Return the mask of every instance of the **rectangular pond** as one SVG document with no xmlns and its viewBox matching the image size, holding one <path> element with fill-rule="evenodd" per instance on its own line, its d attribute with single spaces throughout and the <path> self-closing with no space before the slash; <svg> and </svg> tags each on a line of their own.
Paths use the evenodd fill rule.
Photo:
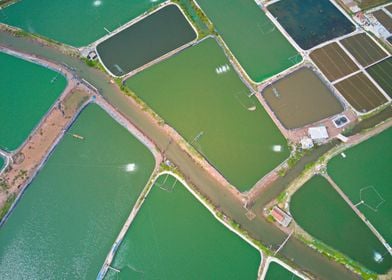
<svg viewBox="0 0 392 280">
<path fill-rule="evenodd" d="M 299 128 L 337 114 L 343 112 L 343 106 L 326 85 L 311 68 L 303 67 L 280 80 L 267 87 L 263 90 L 262 94 L 272 111 L 273 111 L 284 127 L 291 129 Z"/>
<path fill-rule="evenodd" d="M 391 218 L 392 208 L 392 191 L 391 187 L 392 177 L 392 168 L 391 164 L 392 150 L 392 128 L 389 129 L 374 137 L 344 152 L 346 157 L 337 156 L 330 161 L 328 165 L 328 172 L 339 186 L 351 200 L 355 204 L 359 203 L 358 208 L 377 229 L 388 243 L 392 245 L 392 222 Z"/>
<path fill-rule="evenodd" d="M 354 62 L 336 42 L 332 43 L 322 47 L 315 50 L 310 53 L 310 57 L 314 62 L 317 66 L 330 81 L 334 81 L 342 78 L 360 69 L 358 67 Z"/>
<path fill-rule="evenodd" d="M 242 82 L 214 38 L 208 38 L 197 45 L 185 50 L 180 53 L 133 76 L 126 81 L 126 86 L 139 97 L 193 146 L 232 184 L 242 191 L 249 190 L 257 181 L 287 158 L 289 154 L 285 139 L 261 105 L 255 96 L 248 98 L 250 91 Z"/>
<path fill-rule="evenodd" d="M 366 225 L 335 190 L 324 177 L 319 176 L 315 176 L 307 182 L 292 196 L 290 204 L 290 211 L 298 225 L 315 238 L 332 247 L 365 266 L 367 268 L 379 274 L 385 274 L 392 266 L 392 259 L 387 250 Z M 378 261 L 379 254 L 383 257 L 383 261 Z"/>
<path fill-rule="evenodd" d="M 121 76 L 139 68 L 180 47 L 196 39 L 197 35 L 195 31 L 177 5 L 168 5 L 145 18 L 141 20 L 104 41 L 97 46 L 97 51 L 102 62 L 112 75 Z"/>
<path fill-rule="evenodd" d="M 288 33 L 302 49 L 307 50 L 322 43 L 349 33 L 355 30 L 355 27 L 345 15 L 328 0 L 281 0 L 268 6 L 268 9 Z"/>
<path fill-rule="evenodd" d="M 282 34 L 256 3 L 252 0 L 242 1 L 210 0 L 196 0 L 206 14 L 211 20 L 214 26 L 225 42 L 230 50 L 253 81 L 260 82 L 300 62 L 302 59 L 296 50 Z"/>
<path fill-rule="evenodd" d="M 364 113 L 368 112 L 387 102 L 386 98 L 380 91 L 364 73 L 360 72 L 334 85 L 339 91 L 342 95 L 353 107 L 353 108 L 359 112 Z"/>
<path fill-rule="evenodd" d="M 81 114 L 56 148 L 41 171 L 32 182 L 0 231 L 0 275 L 5 279 L 95 279 L 104 261 L 107 254 L 129 214 L 137 198 L 149 179 L 155 165 L 153 155 L 145 146 L 97 105 L 89 105 Z M 82 140 L 71 135 L 77 134 L 85 138 Z"/>
<path fill-rule="evenodd" d="M 176 178 L 168 174 L 164 174 L 158 178 L 123 240 L 111 266 L 120 272 L 109 269 L 106 279 L 241 279 L 256 279 L 260 260 L 260 253 L 254 248 L 220 223 L 212 215 Z"/>
<path fill-rule="evenodd" d="M 57 98 L 61 95 L 66 86 L 67 82 L 64 76 L 56 72 L 41 66 L 1 52 L 0 53 L 0 64 L 4 70 L 0 76 L 0 148 L 8 151 L 12 151 L 16 149 L 27 139 L 29 135 L 52 106 Z"/>
<path fill-rule="evenodd" d="M 77 47 L 85 46 L 97 40 L 107 34 L 106 29 L 111 31 L 142 14 L 160 3 L 164 2 L 164 0 L 119 0 L 115 1 L 99 0 L 71 0 L 63 1 L 41 0 L 22 0 L 8 7 L 0 12 L 0 22 L 19 27 L 31 33 L 36 33 L 55 40 L 61 42 Z"/>
<path fill-rule="evenodd" d="M 366 69 L 366 70 L 370 75 L 391 98 L 392 98 L 392 57 L 389 57 L 389 58 L 382 61 Z"/>
<path fill-rule="evenodd" d="M 361 65 L 365 67 L 382 59 L 386 57 L 387 53 L 380 48 L 366 33 L 361 33 L 350 37 L 344 38 L 346 39 L 341 40 L 342 45 L 343 45 Z"/>
<path fill-rule="evenodd" d="M 268 265 L 267 272 L 265 275 L 264 280 L 276 280 L 280 279 L 282 280 L 286 279 L 295 280 L 299 280 L 303 279 L 292 272 L 288 270 L 277 262 L 271 261 Z"/>
</svg>

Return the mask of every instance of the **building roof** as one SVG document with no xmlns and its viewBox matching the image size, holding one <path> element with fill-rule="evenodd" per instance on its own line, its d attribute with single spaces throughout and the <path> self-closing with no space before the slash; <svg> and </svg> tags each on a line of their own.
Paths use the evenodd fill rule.
<svg viewBox="0 0 392 280">
<path fill-rule="evenodd" d="M 318 127 L 312 127 L 308 129 L 308 133 L 311 139 L 316 140 L 323 140 L 328 138 L 329 136 L 327 130 L 325 126 L 320 126 Z"/>
<path fill-rule="evenodd" d="M 271 214 L 278 223 L 285 227 L 287 227 L 290 223 L 292 219 L 292 217 L 285 212 L 283 210 L 276 206 L 274 206 L 271 212 Z"/>
</svg>

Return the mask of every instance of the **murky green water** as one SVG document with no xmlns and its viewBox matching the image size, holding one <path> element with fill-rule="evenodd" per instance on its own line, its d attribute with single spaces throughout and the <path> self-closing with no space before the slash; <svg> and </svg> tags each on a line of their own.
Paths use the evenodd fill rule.
<svg viewBox="0 0 392 280">
<path fill-rule="evenodd" d="M 344 152 L 346 159 L 339 155 L 332 159 L 328 165 L 328 171 L 335 181 L 355 205 L 362 200 L 365 202 L 358 206 L 359 210 L 363 213 L 389 243 L 392 244 L 392 222 L 391 218 L 392 208 L 392 190 L 391 186 L 392 178 L 392 167 L 391 163 L 392 153 L 392 128 Z"/>
<path fill-rule="evenodd" d="M 5 159 L 4 158 L 0 156 L 0 169 L 1 171 L 4 166 L 5 164 Z"/>
<path fill-rule="evenodd" d="M 90 105 L 83 112 L 58 146 L 42 170 L 34 180 L 7 221 L 0 230 L 0 274 L 2 279 L 95 279 L 109 250 L 141 191 L 147 182 L 154 167 L 154 160 L 150 151 L 126 130 L 113 120 L 98 105 Z M 84 137 L 84 140 L 74 138 L 70 133 L 76 133 Z"/>
<path fill-rule="evenodd" d="M 321 43 L 350 33 L 355 30 L 355 27 L 346 16 L 329 1 L 319 0 L 283 0 L 274 3 L 267 8 L 287 32 L 296 42 L 301 48 L 307 50 Z"/>
<path fill-rule="evenodd" d="M 289 154 L 285 139 L 255 97 L 248 98 L 249 90 L 241 81 L 225 56 L 222 50 L 214 39 L 207 39 L 201 43 L 128 79 L 126 85 L 144 101 L 159 115 L 201 153 L 235 186 L 242 191 L 250 189 L 257 181 L 283 161 Z"/>
<path fill-rule="evenodd" d="M 64 43 L 78 47 L 87 45 L 107 34 L 105 28 L 111 31 L 117 28 L 165 0 L 119 0 L 115 1 L 101 0 L 69 0 L 65 1 L 61 0 L 22 0 L 0 12 L 0 22 L 19 27 L 29 32 L 39 34 Z"/>
<path fill-rule="evenodd" d="M 331 186 L 326 179 L 320 176 L 315 176 L 296 192 L 293 196 L 290 205 L 291 212 L 296 221 L 303 229 L 316 238 L 347 255 L 353 259 L 361 263 L 366 267 L 371 270 L 378 273 L 386 273 L 392 266 L 392 258 L 386 249 L 365 224 Z M 381 255 L 385 258 L 382 262 L 375 261 L 377 253 Z"/>
<path fill-rule="evenodd" d="M 97 50 L 104 64 L 114 75 L 121 76 L 138 68 L 196 39 L 197 35 L 179 8 L 175 5 L 168 5 L 110 38 L 98 45 Z"/>
<path fill-rule="evenodd" d="M 50 108 L 63 91 L 66 85 L 66 79 L 60 74 L 46 68 L 0 52 L 0 64 L 4 70 L 0 76 L 0 148 L 9 151 L 17 149 L 26 139 L 31 132 L 38 124 L 41 119 Z"/>
<path fill-rule="evenodd" d="M 168 146 L 170 139 L 157 125 L 152 125 L 147 115 L 136 106 L 134 106 L 122 92 L 115 86 L 109 83 L 109 77 L 97 69 L 88 67 L 85 63 L 73 57 L 68 56 L 54 49 L 39 44 L 24 37 L 14 37 L 7 33 L 0 31 L 0 42 L 4 45 L 26 52 L 30 52 L 53 60 L 57 62 L 65 62 L 69 65 L 76 68 L 77 74 L 86 79 L 100 89 L 101 93 L 126 116 L 131 119 L 137 126 L 142 127 L 144 132 L 155 141 L 159 148 L 166 149 L 166 153 L 169 159 L 178 166 L 181 166 L 181 170 L 188 179 L 197 186 L 197 188 L 217 205 L 228 215 L 239 221 L 244 229 L 248 230 L 253 237 L 267 245 L 277 249 L 287 236 L 260 216 L 250 221 L 245 216 L 246 211 L 240 203 L 231 195 L 229 191 L 223 191 L 218 187 L 218 183 L 212 179 L 207 173 L 182 151 L 182 149 L 174 142 Z M 296 239 L 289 239 L 288 243 L 284 246 L 281 252 L 284 256 L 290 259 L 294 259 L 299 266 L 321 279 L 358 279 L 358 277 L 342 266 L 326 258 Z"/>
<path fill-rule="evenodd" d="M 256 3 L 251 0 L 244 1 L 210 0 L 197 0 L 203 10 L 213 23 L 216 29 L 244 69 L 253 81 L 260 82 L 268 78 L 301 61 L 301 57 L 294 48 L 270 20 Z"/>
<path fill-rule="evenodd" d="M 296 280 L 303 279 L 296 275 L 279 264 L 275 262 L 270 262 L 268 268 L 267 272 L 264 279 L 267 280 L 286 280 L 284 279 L 291 280 Z"/>
<path fill-rule="evenodd" d="M 111 266 L 122 272 L 116 273 L 112 270 L 108 275 L 107 279 L 251 279 L 256 279 L 260 258 L 260 253 L 217 221 L 207 209 L 178 181 L 170 175 L 162 175 L 156 182 L 126 235 Z"/>
</svg>

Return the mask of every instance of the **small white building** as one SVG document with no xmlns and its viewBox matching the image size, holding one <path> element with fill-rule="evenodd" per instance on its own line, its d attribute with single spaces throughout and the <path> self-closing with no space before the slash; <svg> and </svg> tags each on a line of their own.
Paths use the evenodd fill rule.
<svg viewBox="0 0 392 280">
<path fill-rule="evenodd" d="M 308 134 L 309 136 L 314 142 L 319 143 L 323 142 L 327 140 L 329 136 L 327 130 L 325 126 L 320 126 L 316 127 L 310 127 L 308 130 Z"/>
<path fill-rule="evenodd" d="M 312 139 L 308 137 L 303 137 L 305 138 L 302 138 L 300 142 L 301 144 L 301 148 L 305 150 L 306 149 L 311 149 L 314 145 Z"/>
</svg>

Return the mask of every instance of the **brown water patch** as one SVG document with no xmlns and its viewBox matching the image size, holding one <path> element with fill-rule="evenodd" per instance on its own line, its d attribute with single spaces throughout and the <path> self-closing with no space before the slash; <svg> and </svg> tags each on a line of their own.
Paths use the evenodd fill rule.
<svg viewBox="0 0 392 280">
<path fill-rule="evenodd" d="M 336 84 L 335 86 L 340 92 L 343 96 L 356 110 L 360 112 L 365 113 L 385 103 L 387 100 L 383 95 L 371 81 L 361 72 L 355 75 Z"/>
<path fill-rule="evenodd" d="M 328 117 L 339 113 L 343 111 L 343 106 L 318 76 L 311 69 L 304 67 L 294 72 L 288 76 L 267 87 L 262 93 L 269 106 L 286 129 L 292 129 L 297 128 L 319 121 Z"/>
<path fill-rule="evenodd" d="M 315 50 L 310 54 L 311 58 L 323 73 L 330 81 L 334 81 L 338 79 L 342 78 L 358 70 L 357 66 L 338 44 L 335 42 Z"/>
</svg>

